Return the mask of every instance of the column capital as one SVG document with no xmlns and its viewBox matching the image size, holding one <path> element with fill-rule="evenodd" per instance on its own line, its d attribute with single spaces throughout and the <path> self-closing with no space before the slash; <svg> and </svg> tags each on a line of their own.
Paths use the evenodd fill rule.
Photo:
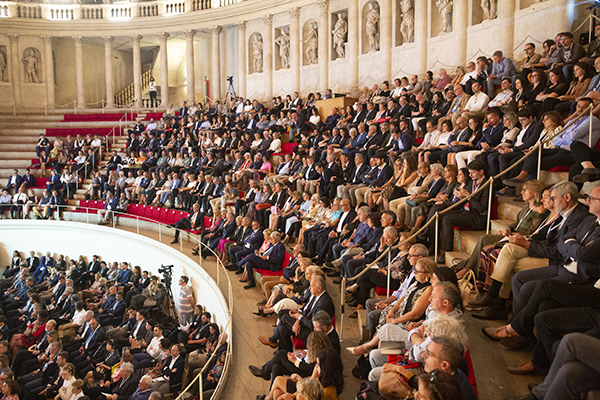
<svg viewBox="0 0 600 400">
<path fill-rule="evenodd" d="M 73 39 L 76 45 L 82 45 L 84 40 L 84 37 L 82 36 L 73 36 Z"/>
<path fill-rule="evenodd" d="M 187 39 L 193 38 L 196 33 L 196 31 L 192 29 L 187 29 L 183 31 Z"/>
<path fill-rule="evenodd" d="M 321 12 L 328 12 L 329 10 L 329 0 L 319 0 L 317 3 L 318 6 Z"/>
<path fill-rule="evenodd" d="M 113 43 L 114 39 L 114 37 L 110 35 L 103 35 L 102 38 L 106 46 L 108 43 L 109 45 Z"/>
<path fill-rule="evenodd" d="M 138 34 L 134 34 L 130 35 L 130 39 L 131 38 L 133 42 L 140 43 L 140 42 L 143 37 L 142 35 Z"/>
<path fill-rule="evenodd" d="M 157 33 L 158 39 L 162 41 L 167 40 L 170 36 L 171 35 L 167 32 L 162 32 L 158 34 Z"/>
<path fill-rule="evenodd" d="M 236 23 L 235 24 L 238 29 L 243 29 L 245 30 L 247 25 L 247 21 L 243 20 Z"/>
<path fill-rule="evenodd" d="M 292 9 L 288 10 L 288 12 L 291 17 L 296 19 L 299 18 L 300 14 L 300 7 L 293 7 Z"/>
<path fill-rule="evenodd" d="M 43 40 L 45 44 L 51 44 L 53 39 L 53 36 L 44 35 L 43 37 L 42 35 L 42 40 Z"/>
<path fill-rule="evenodd" d="M 213 35 L 217 35 L 221 33 L 223 29 L 221 26 L 211 26 L 210 28 L 209 26 L 209 30 Z"/>
<path fill-rule="evenodd" d="M 8 34 L 9 39 L 11 43 L 18 43 L 20 35 L 18 34 Z"/>
<path fill-rule="evenodd" d="M 268 25 L 272 25 L 273 14 L 268 14 L 261 17 L 261 18 L 264 23 Z"/>
</svg>

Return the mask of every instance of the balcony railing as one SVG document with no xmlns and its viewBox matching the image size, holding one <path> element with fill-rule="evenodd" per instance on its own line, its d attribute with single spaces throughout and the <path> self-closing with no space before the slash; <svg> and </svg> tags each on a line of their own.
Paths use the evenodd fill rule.
<svg viewBox="0 0 600 400">
<path fill-rule="evenodd" d="M 76 20 L 80 19 L 91 20 L 127 20 L 137 18 L 180 15 L 203 10 L 235 4 L 244 0 L 163 0 L 125 3 L 109 4 L 57 4 L 43 3 L 35 4 L 0 0 L 0 18 L 36 19 L 49 20 Z"/>
</svg>

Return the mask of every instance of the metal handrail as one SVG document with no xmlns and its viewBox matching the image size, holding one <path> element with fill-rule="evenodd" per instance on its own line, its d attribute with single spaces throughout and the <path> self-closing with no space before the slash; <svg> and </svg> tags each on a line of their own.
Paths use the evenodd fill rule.
<svg viewBox="0 0 600 400">
<path fill-rule="evenodd" d="M 217 264 L 216 273 L 217 277 L 216 282 L 220 286 L 220 271 L 222 268 L 227 279 L 228 293 L 227 306 L 228 319 L 221 332 L 226 332 L 232 324 L 234 301 L 232 285 L 231 280 L 224 265 L 216 253 L 208 246 L 199 240 L 194 236 L 188 234 L 188 239 L 199 246 L 203 250 L 207 250 L 216 257 Z M 116 229 L 117 223 L 116 221 L 118 216 L 124 216 L 136 219 L 136 233 L 140 233 L 139 221 L 140 220 L 158 225 L 159 241 L 162 242 L 162 229 L 166 229 L 167 225 L 159 221 L 149 218 L 114 210 L 110 210 L 113 214 L 112 221 L 112 227 Z M 228 377 L 232 357 L 233 341 L 232 335 L 228 333 L 226 356 L 223 372 L 213 393 L 213 397 L 221 391 Z M 187 392 L 198 379 L 199 382 L 199 392 L 200 400 L 203 400 L 202 381 L 202 376 L 208 366 L 215 356 L 214 352 L 204 366 L 201 371 L 175 399 L 176 400 L 182 399 L 183 394 Z M 70 205 L 61 205 L 56 206 L 59 216 L 70 208 L 86 210 L 86 219 L 85 223 L 90 223 L 89 219 L 90 211 L 95 214 L 99 209 L 95 208 Z M 202 264 L 202 251 L 199 251 L 198 262 L 199 266 L 204 268 Z M 184 233 L 189 233 L 185 231 L 175 227 L 169 227 Z M 180 251 L 183 252 L 183 242 L 181 239 L 180 244 Z M 17 207 L 24 208 L 26 204 L 16 204 Z M 27 204 L 31 208 L 38 206 L 37 204 Z"/>
</svg>

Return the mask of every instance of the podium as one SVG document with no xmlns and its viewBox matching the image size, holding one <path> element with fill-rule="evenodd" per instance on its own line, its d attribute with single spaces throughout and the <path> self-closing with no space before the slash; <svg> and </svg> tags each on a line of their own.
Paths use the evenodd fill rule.
<svg viewBox="0 0 600 400">
<path fill-rule="evenodd" d="M 353 105 L 356 101 L 356 99 L 348 97 L 333 97 L 335 98 L 320 100 L 316 101 L 315 105 L 319 112 L 320 117 L 322 122 L 325 122 L 325 120 L 331 113 L 333 107 L 337 107 L 338 109 L 343 108 L 349 105 Z"/>
</svg>

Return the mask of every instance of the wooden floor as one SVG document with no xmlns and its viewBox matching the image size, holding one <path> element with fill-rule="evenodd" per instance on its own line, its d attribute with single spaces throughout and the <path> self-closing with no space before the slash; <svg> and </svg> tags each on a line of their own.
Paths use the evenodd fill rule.
<svg viewBox="0 0 600 400">
<path fill-rule="evenodd" d="M 233 321 L 233 363 L 222 399 L 255 399 L 257 395 L 268 393 L 269 383 L 252 375 L 248 369 L 248 364 L 263 365 L 272 355 L 274 351 L 258 342 L 258 335 L 271 336 L 274 317 L 265 319 L 253 316 L 252 312 L 256 310 L 256 303 L 263 299 L 258 289 L 243 290 L 243 284 L 238 282 L 240 276 L 229 272 L 233 286 L 233 295 L 235 299 Z M 481 334 L 481 327 L 491 325 L 500 326 L 501 322 L 490 322 L 473 319 L 468 312 L 465 319 L 470 340 L 470 350 L 473 361 L 480 400 L 498 400 L 508 397 L 527 394 L 527 385 L 531 382 L 542 382 L 542 377 L 522 377 L 508 374 L 506 368 L 522 364 L 530 359 L 531 353 L 526 351 L 514 351 L 506 349 L 498 343 L 492 341 Z M 354 399 L 361 382 L 352 376 L 351 371 L 356 362 L 356 357 L 343 350 L 341 355 L 344 369 L 345 387 L 340 399 Z M 357 345 L 359 340 L 357 320 L 348 318 L 348 307 L 343 321 L 342 348 Z M 340 286 L 332 283 L 328 277 L 328 290 L 337 306 L 336 324 L 339 332 L 341 321 L 339 314 Z M 216 280 L 216 262 L 210 258 L 203 261 L 202 267 Z M 154 240 L 158 240 L 158 233 L 141 229 L 140 233 Z M 227 298 L 227 281 L 221 274 L 220 287 Z M 191 255 L 192 244 L 183 241 L 183 253 Z M 168 244 L 172 240 L 171 236 L 163 235 L 162 242 Z M 118 228 L 133 231 L 136 229 Z M 178 249 L 181 245 L 172 245 Z"/>
</svg>

